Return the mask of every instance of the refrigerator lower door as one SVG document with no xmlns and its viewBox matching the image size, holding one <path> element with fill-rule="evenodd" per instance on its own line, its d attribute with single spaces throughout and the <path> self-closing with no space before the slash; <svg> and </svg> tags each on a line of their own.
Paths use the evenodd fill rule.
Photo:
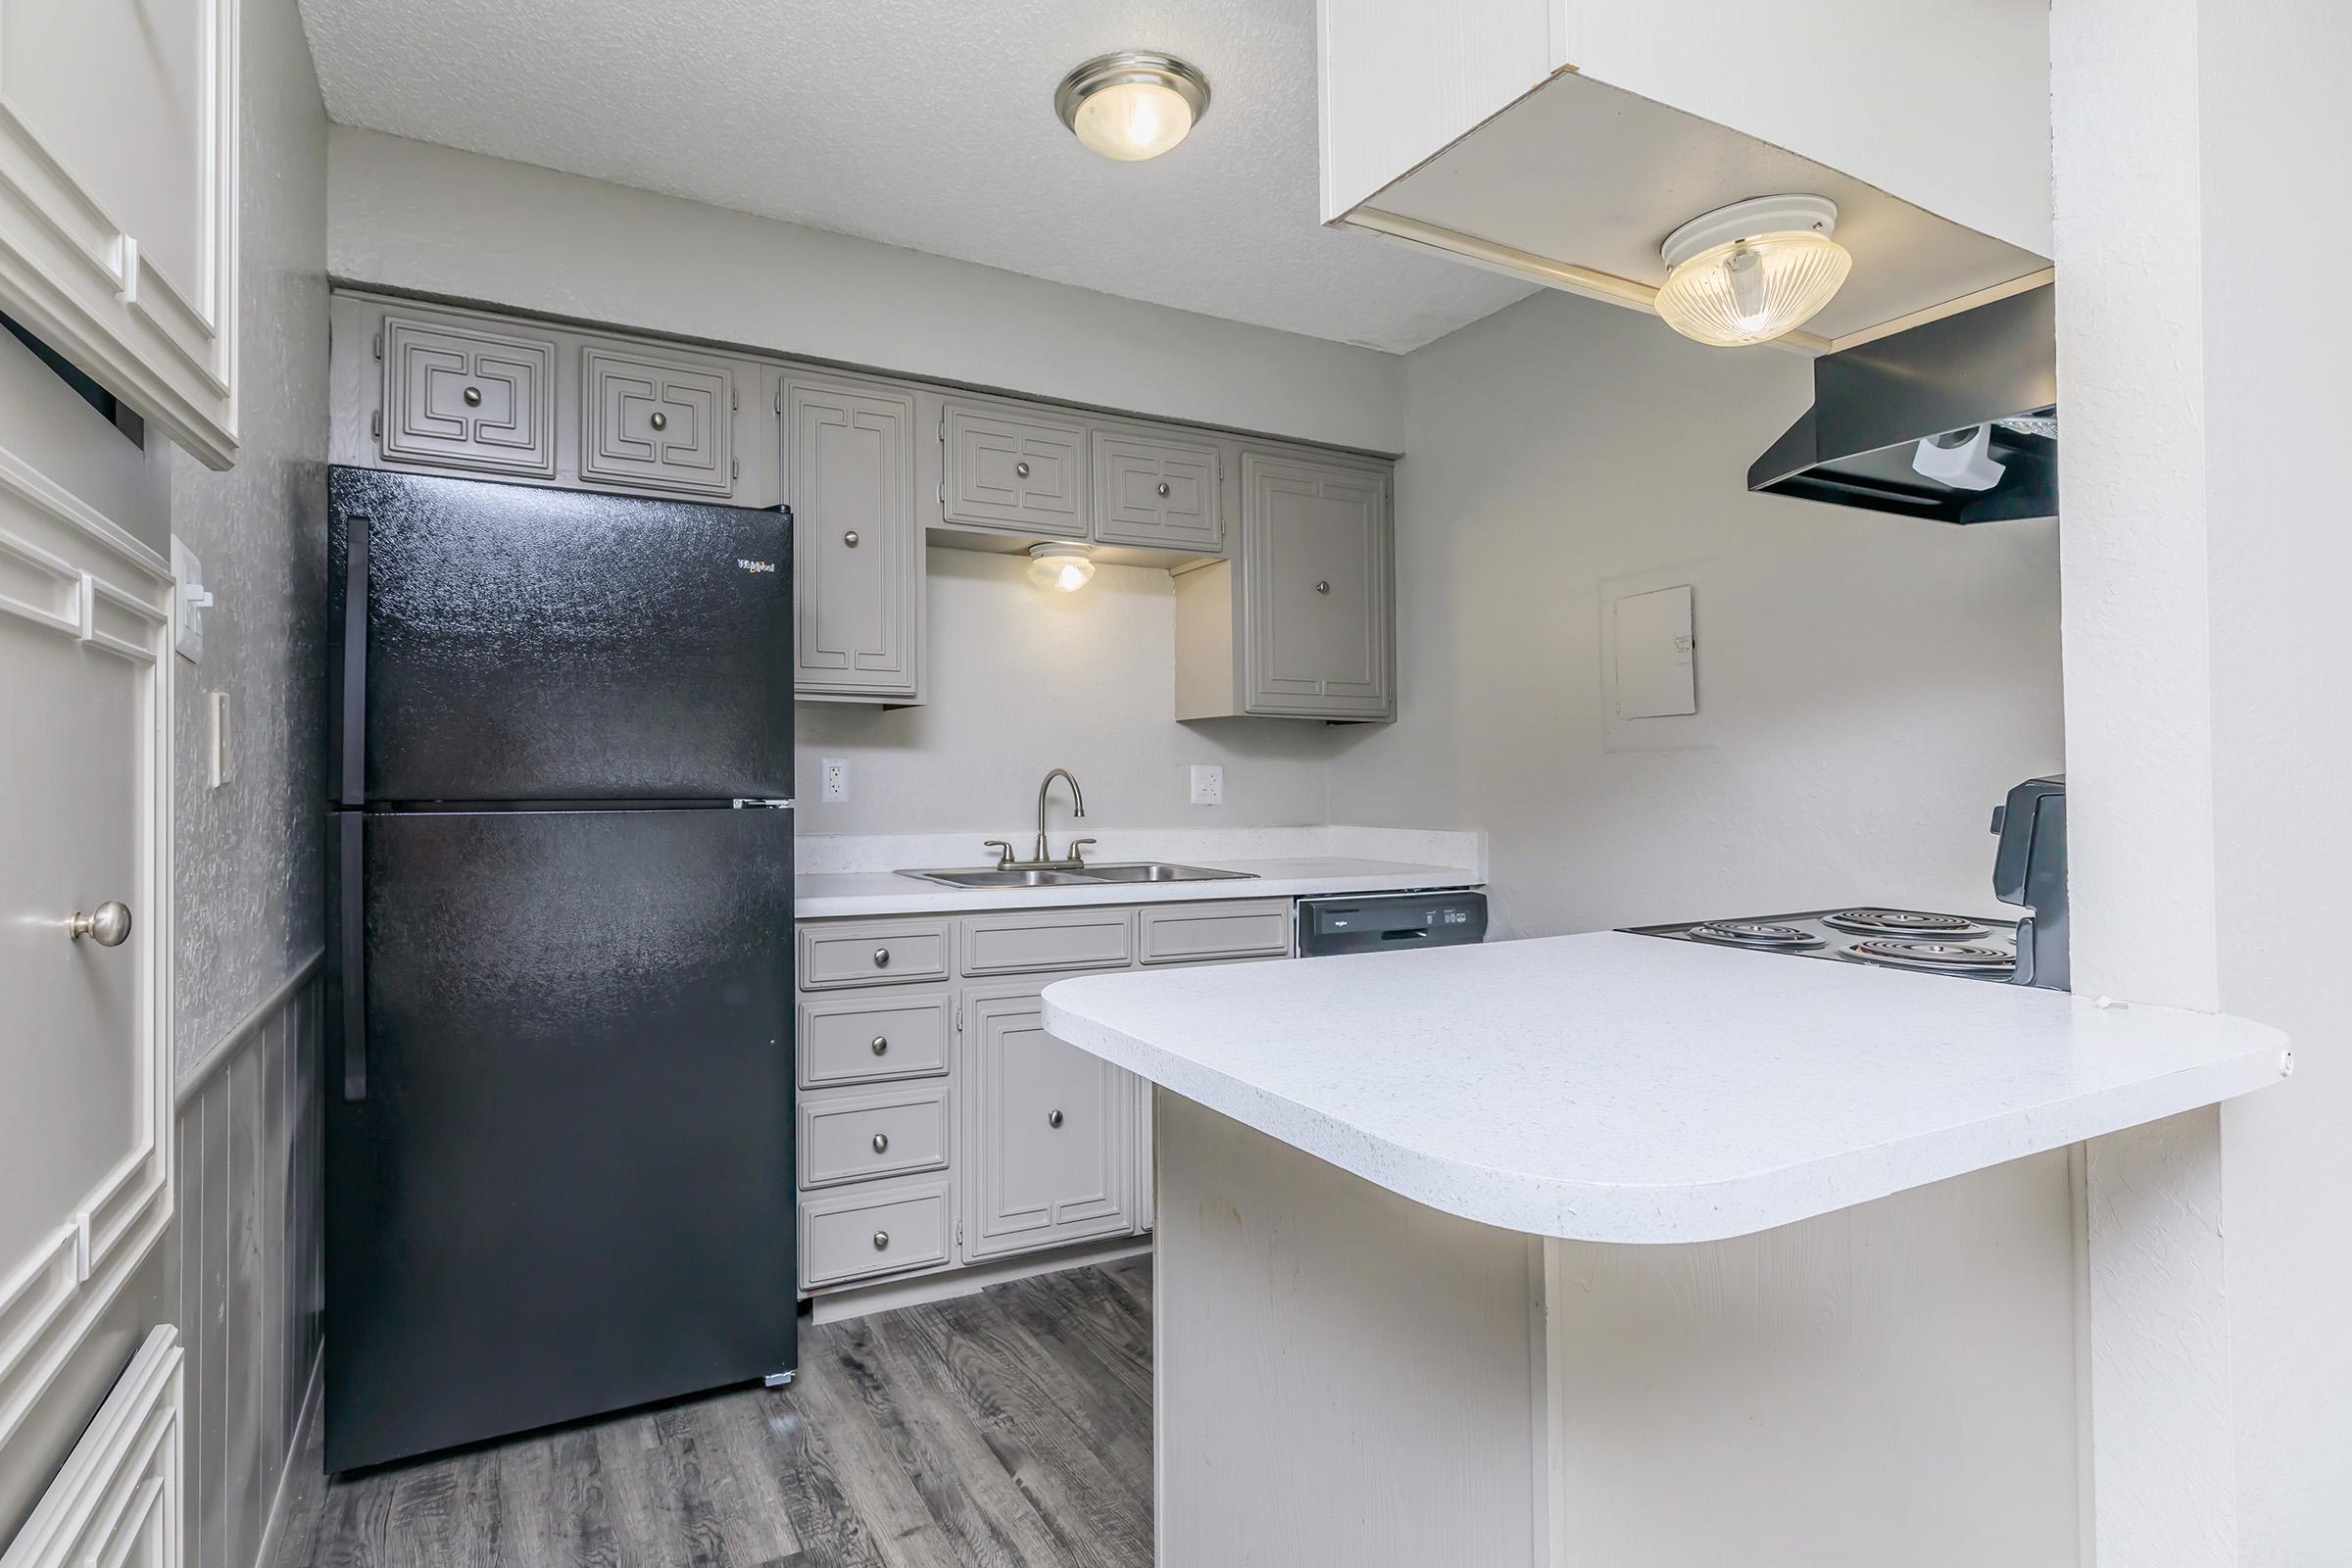
<svg viewBox="0 0 2352 1568">
<path fill-rule="evenodd" d="M 336 1472 L 795 1369 L 791 811 L 719 808 L 367 812 L 356 832 L 338 825 L 334 908 L 357 910 L 357 936 L 338 920 L 328 1016 L 325 1463 Z"/>
<path fill-rule="evenodd" d="M 337 466 L 329 482 L 330 798 L 342 803 L 626 801 L 790 797 L 793 783 L 793 621 L 788 514 Z"/>
</svg>

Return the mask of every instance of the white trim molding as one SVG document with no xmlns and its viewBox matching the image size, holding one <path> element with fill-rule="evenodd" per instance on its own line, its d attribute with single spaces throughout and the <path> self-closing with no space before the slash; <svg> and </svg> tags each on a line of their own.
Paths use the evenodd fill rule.
<svg viewBox="0 0 2352 1568">
<path fill-rule="evenodd" d="M 239 39 L 241 0 L 172 0 L 195 11 L 199 59 L 182 62 L 192 74 L 192 122 L 171 130 L 196 139 L 195 190 L 188 192 L 190 275 L 171 278 L 91 185 L 90 171 L 77 167 L 79 150 L 51 147 L 5 95 L 0 95 L 0 308 L 145 415 L 211 467 L 229 467 L 236 451 Z M 43 37 L 24 43 L 0 22 L 0 58 L 28 55 L 14 71 L 41 71 Z M 89 116 L 122 129 L 117 107 L 102 100 L 89 105 Z"/>
<path fill-rule="evenodd" d="M 181 1501 L 183 1355 L 174 1327 L 159 1324 L 149 1334 L 10 1548 L 0 1558 L 1 1568 L 175 1568 L 182 1561 L 183 1526 Z"/>
<path fill-rule="evenodd" d="M 0 613 L 130 663 L 140 674 L 139 739 L 143 762 L 136 831 L 140 875 L 128 895 L 139 914 L 133 930 L 141 971 L 135 1047 L 140 1056 L 130 1143 L 88 1192 L 22 1258 L 0 1259 L 0 1445 L 14 1434 L 161 1238 L 172 1214 L 174 1162 L 170 1013 L 172 934 L 170 865 L 172 815 L 172 591 L 168 563 L 122 527 L 51 482 L 14 453 L 0 448 Z"/>
</svg>

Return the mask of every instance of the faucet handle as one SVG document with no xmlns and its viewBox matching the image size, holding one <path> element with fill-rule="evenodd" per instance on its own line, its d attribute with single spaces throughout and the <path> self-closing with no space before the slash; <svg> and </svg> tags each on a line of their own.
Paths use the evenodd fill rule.
<svg viewBox="0 0 2352 1568">
<path fill-rule="evenodd" d="M 1008 842 L 998 840 L 984 841 L 984 848 L 999 849 L 998 869 L 1005 869 L 1010 867 L 1014 860 L 1011 847 Z"/>
<path fill-rule="evenodd" d="M 1075 865 L 1083 865 L 1082 847 L 1090 845 L 1098 845 L 1099 841 L 1092 837 L 1073 839 L 1068 848 L 1067 858 Z"/>
</svg>

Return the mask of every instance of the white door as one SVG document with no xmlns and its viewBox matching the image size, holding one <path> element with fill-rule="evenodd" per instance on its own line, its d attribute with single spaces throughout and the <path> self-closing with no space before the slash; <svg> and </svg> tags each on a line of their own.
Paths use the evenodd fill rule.
<svg viewBox="0 0 2352 1568">
<path fill-rule="evenodd" d="M 170 1214 L 167 891 L 164 855 L 169 843 L 170 564 L 37 468 L 39 433 L 0 425 L 0 1455 L 95 1319 L 155 1242 Z M 94 440 L 121 441 L 100 423 Z M 21 355 L 0 373 L 21 371 Z"/>
</svg>

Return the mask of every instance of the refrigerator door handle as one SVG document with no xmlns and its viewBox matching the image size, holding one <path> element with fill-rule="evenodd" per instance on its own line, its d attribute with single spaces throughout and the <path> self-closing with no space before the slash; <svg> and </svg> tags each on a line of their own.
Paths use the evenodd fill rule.
<svg viewBox="0 0 2352 1568">
<path fill-rule="evenodd" d="M 363 514 L 349 517 L 346 562 L 343 642 L 344 662 L 342 688 L 342 804 L 357 807 L 367 799 L 366 755 L 366 698 L 368 687 L 368 626 L 370 519 Z"/>
<path fill-rule="evenodd" d="M 364 907 L 364 814 L 354 811 L 342 813 L 339 820 L 341 868 L 339 920 L 342 1020 L 341 1041 L 342 1099 L 349 1103 L 367 1100 L 368 1080 Z"/>
</svg>

